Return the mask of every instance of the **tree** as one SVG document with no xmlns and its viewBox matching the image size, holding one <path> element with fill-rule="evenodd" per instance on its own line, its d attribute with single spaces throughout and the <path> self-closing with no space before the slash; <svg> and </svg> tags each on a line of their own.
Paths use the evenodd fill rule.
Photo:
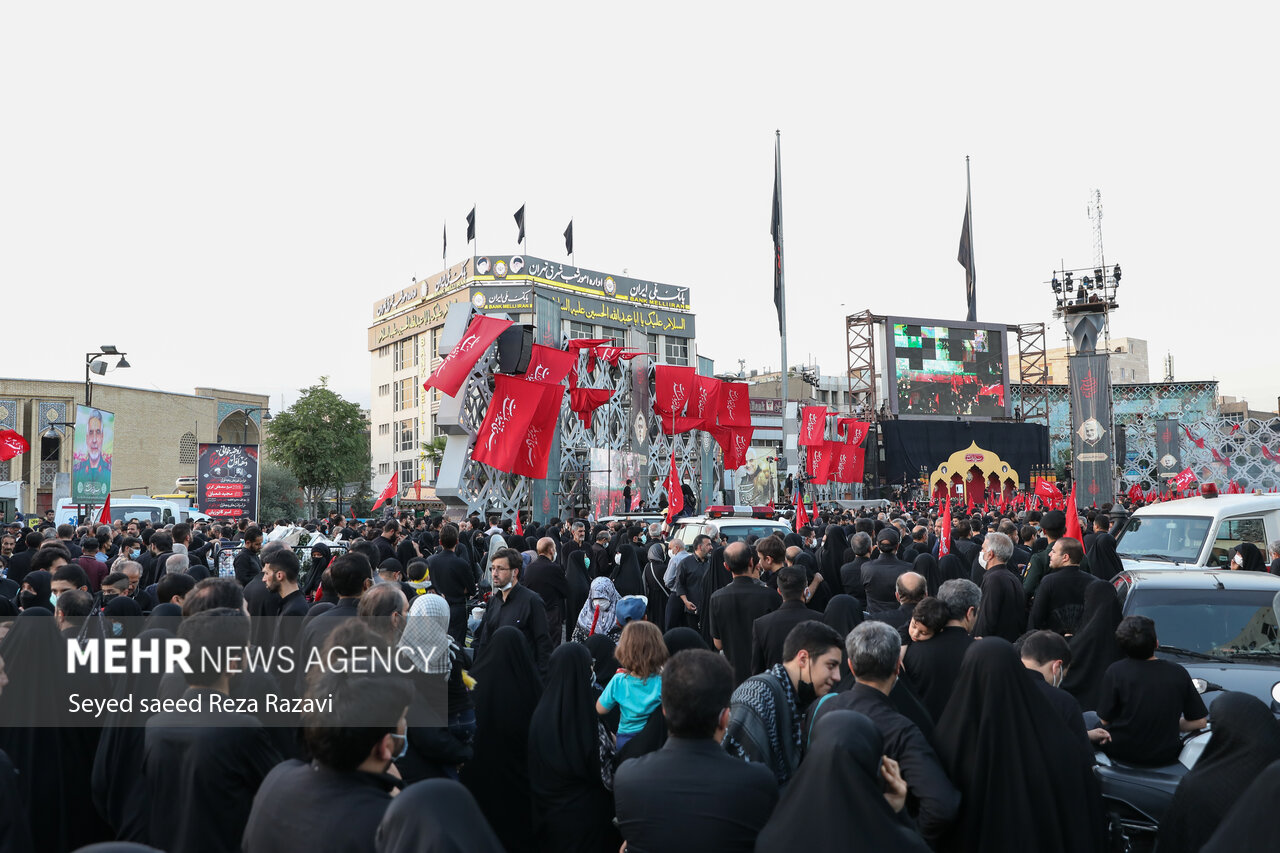
<svg viewBox="0 0 1280 853">
<path fill-rule="evenodd" d="M 302 494 L 297 480 L 287 469 L 268 458 L 263 460 L 260 469 L 258 518 L 264 521 L 282 519 L 296 520 L 302 513 Z"/>
<path fill-rule="evenodd" d="M 364 481 L 372 463 L 366 421 L 358 405 L 344 399 L 327 387 L 327 377 L 320 377 L 320 383 L 302 390 L 299 399 L 287 410 L 274 418 L 267 435 L 268 452 L 293 474 L 302 490 L 308 512 L 314 516 L 321 495 L 328 489 L 337 488 L 349 481 Z"/>
<path fill-rule="evenodd" d="M 424 442 L 421 444 L 422 454 L 432 466 L 432 471 L 438 477 L 440 465 L 444 455 L 448 437 L 441 435 L 435 437 L 429 442 Z"/>
</svg>

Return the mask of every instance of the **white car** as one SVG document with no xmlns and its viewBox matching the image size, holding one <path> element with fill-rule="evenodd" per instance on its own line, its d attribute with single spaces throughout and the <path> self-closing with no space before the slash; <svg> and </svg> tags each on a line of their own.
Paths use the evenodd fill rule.
<svg viewBox="0 0 1280 853">
<path fill-rule="evenodd" d="M 750 536 L 761 538 L 770 535 L 776 530 L 780 530 L 785 534 L 793 532 L 789 522 L 775 518 L 772 510 L 744 507 L 725 507 L 723 513 L 710 506 L 707 514 L 678 519 L 673 526 L 671 538 L 678 538 L 683 541 L 687 549 L 691 549 L 695 538 L 699 535 L 724 535 L 728 541 L 744 541 Z"/>
<path fill-rule="evenodd" d="M 1280 495 L 1211 495 L 1163 502 L 1139 508 L 1127 521 L 1118 539 L 1117 552 L 1126 569 L 1194 568 L 1227 569 L 1233 547 L 1249 541 L 1265 556 L 1270 542 L 1280 539 Z"/>
</svg>

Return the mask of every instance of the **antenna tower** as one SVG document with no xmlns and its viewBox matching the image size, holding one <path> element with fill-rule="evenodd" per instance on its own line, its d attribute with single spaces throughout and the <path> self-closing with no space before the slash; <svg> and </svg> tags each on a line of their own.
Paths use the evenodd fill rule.
<svg viewBox="0 0 1280 853">
<path fill-rule="evenodd" d="M 1102 228 L 1103 212 L 1100 189 L 1092 189 L 1090 193 L 1087 205 L 1087 214 L 1092 226 L 1093 238 L 1093 261 L 1095 268 L 1103 270 L 1105 275 L 1106 267 Z M 1103 328 L 1105 346 L 1110 351 L 1109 324 L 1109 316 L 1107 316 Z"/>
</svg>

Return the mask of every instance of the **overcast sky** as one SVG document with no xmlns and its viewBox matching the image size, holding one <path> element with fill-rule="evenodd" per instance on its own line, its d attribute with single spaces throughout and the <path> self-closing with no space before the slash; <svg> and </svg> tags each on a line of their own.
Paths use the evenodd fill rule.
<svg viewBox="0 0 1280 853">
<path fill-rule="evenodd" d="M 782 134 L 791 362 L 815 359 L 825 374 L 845 371 L 844 313 L 861 310 L 963 319 L 965 273 L 955 260 L 964 204 L 966 154 L 971 156 L 979 320 L 1012 324 L 1050 319 L 1052 269 L 1093 265 L 1088 191 L 1102 190 L 1106 260 L 1125 271 L 1111 334 L 1148 339 L 1154 379 L 1172 350 L 1179 380 L 1220 379 L 1222 391 L 1271 410 L 1280 391 L 1275 365 L 1277 178 L 1275 154 L 1275 11 L 1254 3 L 1265 19 L 1192 3 L 901 4 L 703 4 L 442 3 L 11 3 L 0 30 L 5 176 L 0 194 L 0 273 L 8 303 L 0 375 L 79 380 L 83 353 L 106 343 L 127 351 L 133 366 L 104 380 L 189 393 L 197 384 L 272 394 L 273 408 L 325 374 L 340 393 L 367 405 L 370 394 L 366 333 L 373 301 L 441 268 L 440 229 L 448 220 L 451 264 L 465 257 L 464 215 L 477 202 L 480 254 L 515 251 L 514 210 L 527 203 L 528 255 L 563 259 L 562 229 L 572 216 L 580 266 L 691 287 L 700 350 L 724 370 L 779 366 L 769 230 L 775 128 Z M 1050 346 L 1062 345 L 1062 324 L 1051 324 Z"/>
</svg>

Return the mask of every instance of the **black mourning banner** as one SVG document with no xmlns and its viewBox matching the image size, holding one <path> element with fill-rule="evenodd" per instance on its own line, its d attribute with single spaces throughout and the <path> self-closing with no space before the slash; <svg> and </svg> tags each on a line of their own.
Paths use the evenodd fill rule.
<svg viewBox="0 0 1280 853">
<path fill-rule="evenodd" d="M 523 244 L 525 239 L 525 205 L 522 205 L 520 209 L 513 215 L 518 227 L 518 244 Z"/>
<path fill-rule="evenodd" d="M 467 224 L 467 242 L 475 241 L 476 233 L 475 219 L 476 215 L 476 208 L 474 205 L 473 208 L 468 214 L 466 218 Z"/>
<path fill-rule="evenodd" d="M 784 319 L 783 244 L 782 199 L 782 186 L 780 160 L 780 139 L 775 152 L 775 181 L 773 193 L 771 233 L 773 240 L 775 258 L 774 281 L 774 300 L 779 320 L 780 334 L 785 337 Z"/>
<path fill-rule="evenodd" d="M 259 461 L 257 445 L 222 444 L 200 444 L 198 448 L 197 473 L 198 488 L 197 498 L 200 511 L 215 518 L 257 518 Z"/>
<path fill-rule="evenodd" d="M 564 233 L 565 242 L 567 255 L 571 255 L 574 253 L 573 244 L 573 222 L 571 219 Z"/>
<path fill-rule="evenodd" d="M 1182 431 L 1179 421 L 1175 419 L 1159 420 L 1155 426 L 1156 468 L 1158 476 L 1161 480 L 1170 480 L 1184 469 L 1181 458 L 1181 437 Z"/>
<path fill-rule="evenodd" d="M 1108 357 L 1104 354 L 1079 354 L 1069 358 L 1072 437 L 1072 459 L 1077 505 L 1082 508 L 1115 500 L 1115 443 L 1112 431 L 1112 399 Z"/>
</svg>

